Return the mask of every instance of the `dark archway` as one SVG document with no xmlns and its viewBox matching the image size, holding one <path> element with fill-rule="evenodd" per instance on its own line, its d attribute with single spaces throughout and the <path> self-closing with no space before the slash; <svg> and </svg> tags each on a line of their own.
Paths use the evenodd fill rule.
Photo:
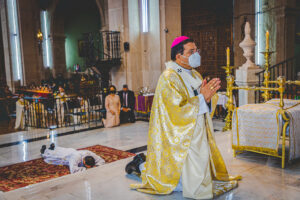
<svg viewBox="0 0 300 200">
<path fill-rule="evenodd" d="M 53 53 L 54 73 L 56 74 L 61 73 L 65 74 L 67 70 L 72 73 L 74 64 L 80 64 L 83 71 L 84 67 L 85 69 L 83 58 L 80 54 L 80 47 L 83 33 L 99 31 L 101 28 L 103 20 L 102 18 L 103 12 L 103 8 L 99 7 L 100 5 L 98 0 L 55 0 L 52 6 L 49 10 L 51 17 L 51 30 L 53 49 Z"/>
</svg>

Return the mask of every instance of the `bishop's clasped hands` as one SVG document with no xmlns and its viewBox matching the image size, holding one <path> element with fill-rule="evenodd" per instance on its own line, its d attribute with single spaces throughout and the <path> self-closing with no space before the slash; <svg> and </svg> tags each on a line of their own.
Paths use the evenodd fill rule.
<svg viewBox="0 0 300 200">
<path fill-rule="evenodd" d="M 200 93 L 203 95 L 206 102 L 210 102 L 211 99 L 214 94 L 219 90 L 221 86 L 220 84 L 221 82 L 219 78 L 214 78 L 208 82 L 206 81 L 208 80 L 204 79 L 202 84 L 200 88 Z"/>
</svg>

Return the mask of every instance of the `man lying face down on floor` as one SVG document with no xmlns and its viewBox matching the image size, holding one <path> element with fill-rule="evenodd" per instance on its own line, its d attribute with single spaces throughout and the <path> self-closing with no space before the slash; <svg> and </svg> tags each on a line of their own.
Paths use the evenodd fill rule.
<svg viewBox="0 0 300 200">
<path fill-rule="evenodd" d="M 71 148 L 55 147 L 54 143 L 53 142 L 47 150 L 46 145 L 43 145 L 40 151 L 43 158 L 46 163 L 56 165 L 65 165 L 69 166 L 70 173 L 74 173 L 84 171 L 88 168 L 92 168 L 92 167 L 101 165 L 105 163 L 105 161 L 100 157 L 94 153 L 90 151 L 86 150 L 78 150 Z"/>
</svg>

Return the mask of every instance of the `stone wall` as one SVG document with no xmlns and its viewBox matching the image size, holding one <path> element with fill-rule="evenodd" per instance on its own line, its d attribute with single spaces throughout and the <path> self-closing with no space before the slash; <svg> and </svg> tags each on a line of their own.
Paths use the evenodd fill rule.
<svg viewBox="0 0 300 200">
<path fill-rule="evenodd" d="M 272 55 L 271 60 L 271 64 L 275 64 L 285 60 L 294 56 L 295 32 L 296 18 L 300 13 L 299 7 L 296 7 L 296 0 L 262 0 L 263 21 L 263 25 L 264 31 L 269 30 L 270 32 L 270 50 L 276 51 L 274 55 Z M 244 18 L 247 18 L 251 25 L 251 30 L 253 30 L 251 35 L 254 40 L 255 36 L 255 31 L 254 31 L 256 27 L 255 22 L 255 0 L 235 0 L 234 7 L 234 25 L 233 29 L 234 39 L 234 60 L 235 66 L 241 66 L 245 62 L 245 58 L 241 55 L 243 54 L 242 50 L 239 46 L 239 44 L 242 40 L 241 36 L 242 28 L 244 22 Z M 262 35 L 263 41 L 263 47 L 265 44 L 264 35 Z"/>
<path fill-rule="evenodd" d="M 275 5 L 277 9 L 276 14 L 277 34 L 276 47 L 277 45 L 276 60 L 277 63 L 292 57 L 294 56 L 295 50 L 294 46 L 295 44 L 295 33 L 296 19 L 300 14 L 300 7 L 296 7 L 296 1 L 298 0 L 275 0 L 276 4 Z"/>
<path fill-rule="evenodd" d="M 173 39 L 181 33 L 180 0 L 153 0 L 149 1 L 149 33 L 142 33 L 140 21 L 140 9 L 138 0 L 127 0 L 123 1 L 119 0 L 110 0 L 108 3 L 109 30 L 114 30 L 121 31 L 121 48 L 124 42 L 129 42 L 130 46 L 130 50 L 127 52 L 122 51 L 122 65 L 118 68 L 114 68 L 111 73 L 112 83 L 119 89 L 121 89 L 123 83 L 127 83 L 130 89 L 136 91 L 141 87 L 148 87 L 153 91 L 155 90 L 158 79 L 160 75 L 165 68 L 165 62 L 170 59 L 170 47 Z"/>
<path fill-rule="evenodd" d="M 8 25 L 8 21 L 7 16 L 8 16 L 6 8 L 6 1 L 4 0 L 0 0 L 0 5 L 1 23 L 2 32 L 4 55 L 5 73 L 6 82 L 12 91 L 13 90 L 15 84 L 13 78 L 13 74 L 11 64 L 10 47 L 9 36 Z"/>
<path fill-rule="evenodd" d="M 255 14 L 254 16 L 255 10 L 255 0 L 235 0 L 234 3 L 234 10 L 233 8 L 234 14 L 234 19 L 233 28 L 234 42 L 233 40 L 234 46 L 234 65 L 236 66 L 240 66 L 245 63 L 246 60 L 243 55 L 243 50 L 239 47 L 239 43 L 243 40 L 242 36 L 243 28 L 244 30 L 245 20 L 246 20 L 250 22 L 250 27 L 252 31 L 251 34 L 252 39 L 256 38 L 255 37 Z"/>
<path fill-rule="evenodd" d="M 1 22 L 0 25 L 0 84 L 2 84 L 6 82 L 5 69 L 4 55 L 3 42 L 2 27 Z M 1 21 L 1 14 L 0 16 L 0 23 Z"/>
<path fill-rule="evenodd" d="M 38 42 L 36 35 L 40 27 L 40 19 L 39 0 L 28 0 L 24 1 L 19 1 L 19 24 L 21 48 L 22 54 L 24 78 L 25 76 L 24 84 L 30 84 L 31 82 L 40 83 L 41 79 L 44 79 L 45 75 L 44 70 L 42 59 L 42 49 L 43 48 L 39 49 Z"/>
<path fill-rule="evenodd" d="M 172 42 L 175 37 L 181 35 L 181 0 L 149 0 L 150 28 L 149 32 L 145 34 L 141 32 L 139 18 L 140 8 L 138 5 L 139 0 L 95 0 L 99 9 L 101 20 L 102 30 L 116 30 L 121 32 L 122 64 L 120 67 L 115 67 L 111 72 L 111 82 L 121 89 L 122 84 L 127 83 L 131 89 L 137 91 L 139 87 L 147 86 L 154 90 L 158 79 L 161 73 L 165 69 L 164 62 L 170 59 L 170 47 Z M 21 44 L 25 83 L 27 84 L 33 81 L 38 82 L 45 77 L 45 71 L 42 61 L 42 53 L 40 53 L 36 38 L 36 34 L 40 26 L 40 9 L 38 0 L 18 1 L 19 19 L 21 38 Z M 296 18 L 300 13 L 298 8 L 296 8 L 296 0 L 271 0 L 265 10 L 272 9 L 274 13 L 268 23 L 276 23 L 272 44 L 276 52 L 275 59 L 273 64 L 284 60 L 294 55 L 295 33 Z M 234 62 L 235 66 L 241 66 L 245 61 L 242 50 L 238 45 L 242 40 L 242 29 L 244 22 L 244 16 L 250 22 L 252 31 L 252 38 L 255 39 L 255 0 L 235 0 L 233 9 L 234 19 L 233 27 L 234 43 Z M 54 74 L 61 73 L 66 73 L 65 51 L 64 46 L 65 42 L 65 38 L 62 19 L 54 15 L 56 7 L 60 0 L 53 0 L 48 10 L 52 19 L 51 28 L 51 38 L 53 42 L 54 69 L 53 70 Z M 9 86 L 13 88 L 12 74 L 8 40 L 6 14 L 4 0 L 0 0 L 1 22 L 2 26 L 6 80 Z M 123 47 L 123 42 L 129 42 L 130 48 L 129 52 L 124 52 Z"/>
</svg>

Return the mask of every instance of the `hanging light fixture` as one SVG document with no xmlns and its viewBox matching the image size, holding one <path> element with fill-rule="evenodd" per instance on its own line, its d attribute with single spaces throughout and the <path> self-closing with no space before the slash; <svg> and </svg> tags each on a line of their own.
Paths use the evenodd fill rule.
<svg viewBox="0 0 300 200">
<path fill-rule="evenodd" d="M 40 29 L 39 29 L 36 35 L 37 40 L 39 49 L 39 53 L 41 53 L 43 38 L 43 34 Z"/>
<path fill-rule="evenodd" d="M 39 43 L 41 43 L 43 40 L 43 34 L 40 29 L 39 29 L 37 33 L 37 38 Z"/>
</svg>

